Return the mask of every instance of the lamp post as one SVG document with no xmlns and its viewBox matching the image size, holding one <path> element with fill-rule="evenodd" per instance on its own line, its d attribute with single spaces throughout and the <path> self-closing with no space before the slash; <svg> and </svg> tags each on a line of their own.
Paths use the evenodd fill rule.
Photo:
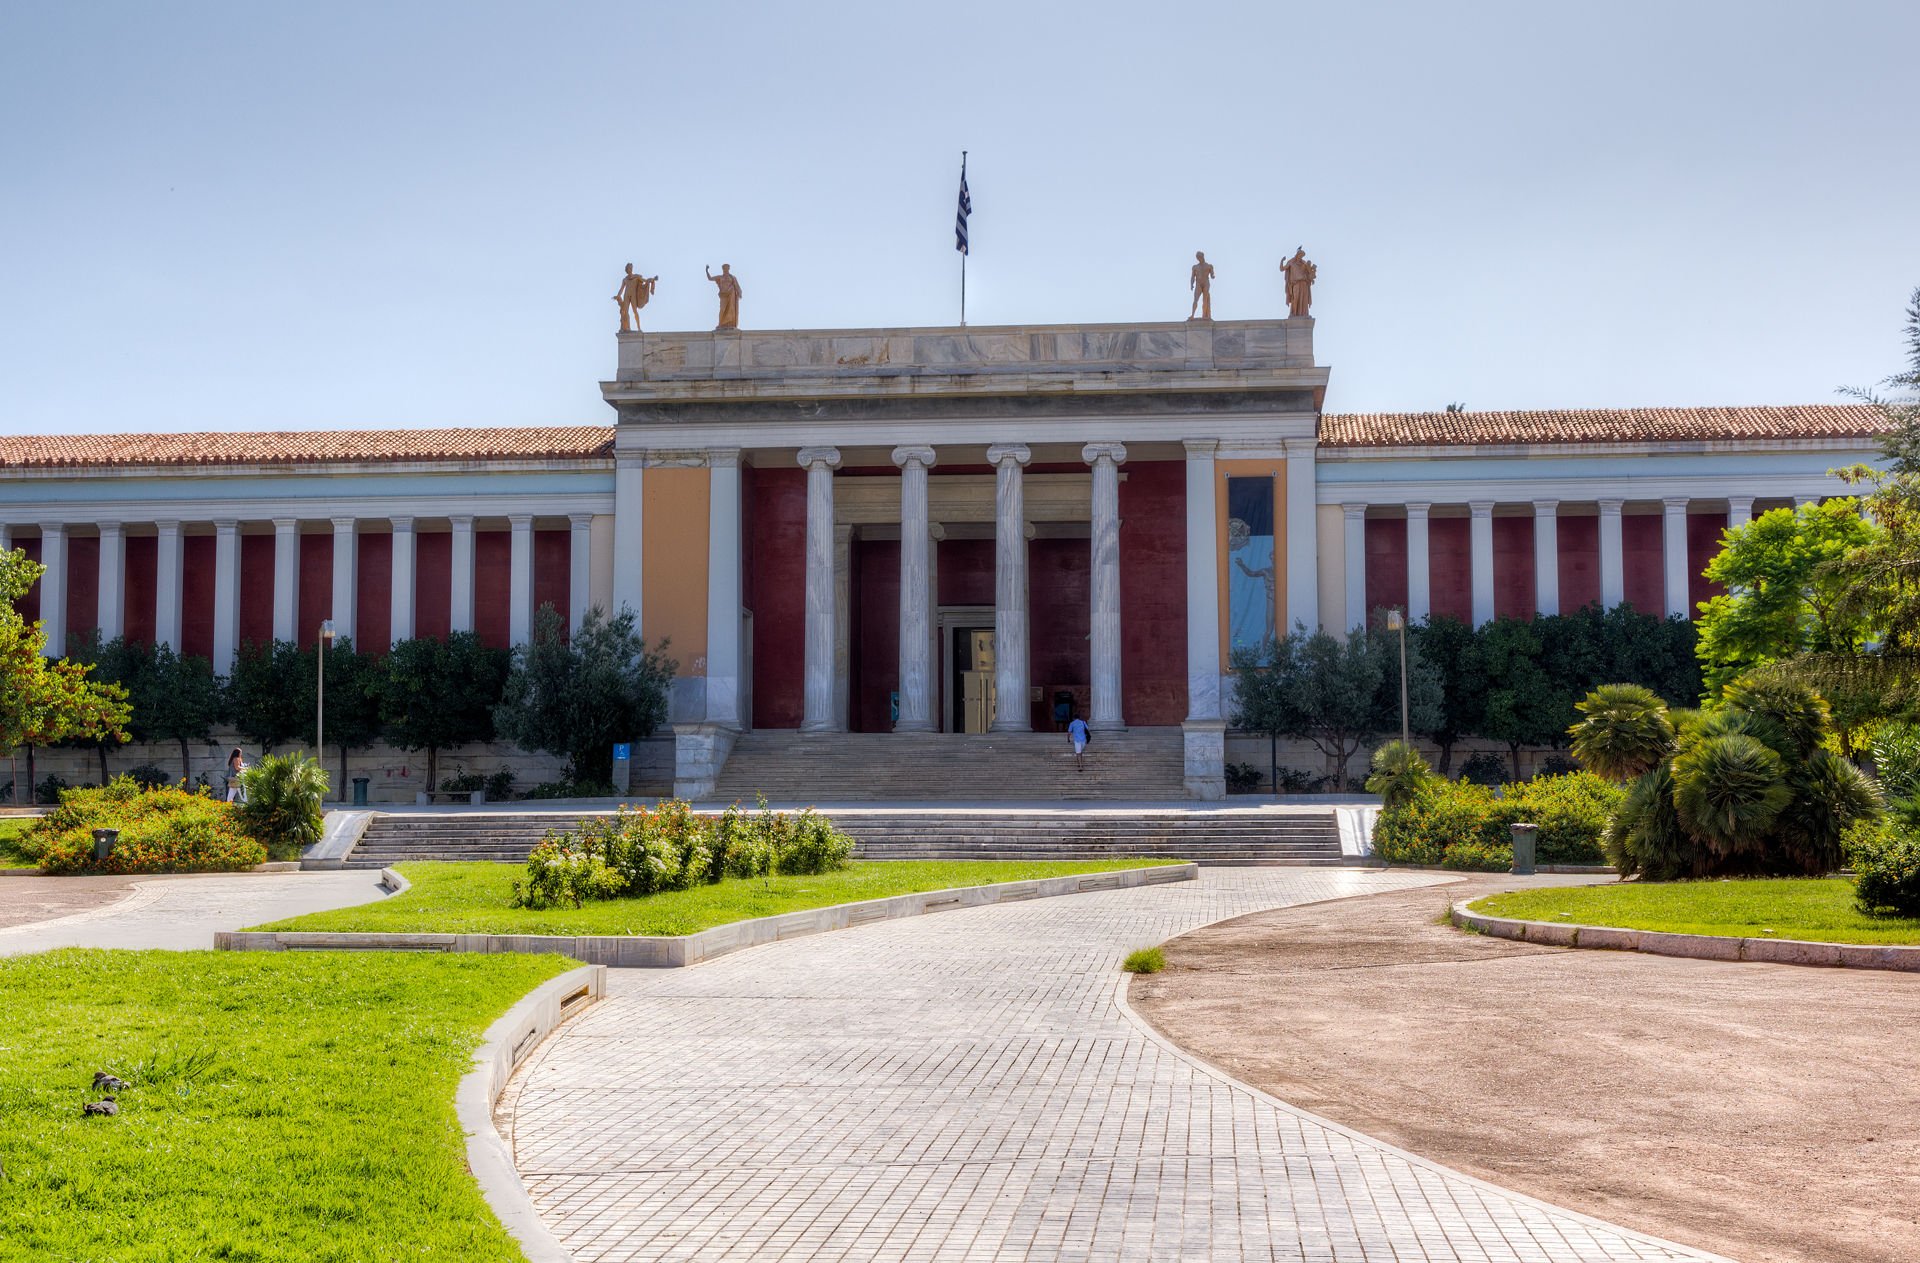
<svg viewBox="0 0 1920 1263">
<path fill-rule="evenodd" d="M 1399 632 L 1399 651 L 1400 669 L 1399 676 L 1403 750 L 1410 749 L 1408 702 L 1406 621 L 1402 609 L 1394 608 L 1387 611 L 1387 630 Z"/>
<path fill-rule="evenodd" d="M 324 662 L 335 636 L 335 626 L 332 620 L 323 620 L 319 628 L 316 646 L 317 680 L 316 721 L 316 756 L 324 768 Z"/>
</svg>

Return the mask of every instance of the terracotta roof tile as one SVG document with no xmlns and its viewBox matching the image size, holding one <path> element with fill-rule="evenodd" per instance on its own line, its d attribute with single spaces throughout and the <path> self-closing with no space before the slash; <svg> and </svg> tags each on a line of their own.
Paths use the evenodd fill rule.
<svg viewBox="0 0 1920 1263">
<path fill-rule="evenodd" d="M 473 428 L 159 434 L 128 434 L 29 436 L 0 435 L 0 468 L 216 465 L 285 465 L 346 462 L 399 463 L 445 461 L 575 459 L 611 456 L 614 432 L 611 426 Z"/>
<path fill-rule="evenodd" d="M 1772 440 L 1869 437 L 1882 429 L 1875 409 L 1859 404 L 1511 411 L 1328 414 L 1322 416 L 1318 434 L 1322 445 L 1342 447 L 1409 447 L 1505 444 L 1579 444 L 1636 442 Z"/>
</svg>

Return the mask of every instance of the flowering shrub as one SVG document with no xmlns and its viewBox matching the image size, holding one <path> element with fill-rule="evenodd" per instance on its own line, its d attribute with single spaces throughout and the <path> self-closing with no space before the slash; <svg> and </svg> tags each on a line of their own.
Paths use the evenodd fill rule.
<svg viewBox="0 0 1920 1263">
<path fill-rule="evenodd" d="M 1375 851 L 1388 862 L 1439 866 L 1476 871 L 1503 871 L 1511 866 L 1511 824 L 1525 821 L 1538 825 L 1537 856 L 1543 864 L 1601 864 L 1601 840 L 1624 795 L 1619 788 L 1597 776 L 1582 772 L 1513 784 L 1498 798 L 1491 788 L 1469 782 L 1435 781 L 1423 786 L 1405 803 L 1382 811 L 1374 832 Z"/>
<path fill-rule="evenodd" d="M 528 858 L 526 881 L 514 883 L 512 901 L 515 907 L 581 906 L 584 900 L 646 895 L 684 889 L 730 877 L 746 878 L 780 874 L 816 874 L 848 866 L 854 841 L 811 810 L 792 815 L 763 808 L 751 816 L 731 807 L 719 817 L 699 817 L 685 801 L 672 800 L 652 809 L 623 807 L 613 815 L 583 819 L 573 831 L 549 832 Z"/>
<path fill-rule="evenodd" d="M 266 860 L 266 846 L 245 826 L 237 809 L 206 794 L 178 788 L 144 789 L 129 776 L 120 776 L 104 787 L 70 789 L 62 793 L 60 805 L 19 836 L 17 846 L 49 873 L 94 873 L 117 874 L 244 870 Z M 120 831 L 112 852 L 104 861 L 94 861 L 92 829 L 114 828 Z"/>
</svg>

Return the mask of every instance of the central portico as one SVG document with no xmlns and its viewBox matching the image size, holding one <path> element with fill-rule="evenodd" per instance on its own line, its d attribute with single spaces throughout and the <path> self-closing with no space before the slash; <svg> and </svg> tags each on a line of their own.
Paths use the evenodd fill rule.
<svg viewBox="0 0 1920 1263">
<path fill-rule="evenodd" d="M 1054 728 L 1066 714 L 1084 715 L 1096 729 L 1181 728 L 1187 792 L 1213 798 L 1224 792 L 1223 666 L 1229 618 L 1228 475 L 1264 482 L 1271 556 L 1238 585 L 1260 598 L 1259 631 L 1317 622 L 1313 448 L 1328 371 L 1313 364 L 1311 319 L 1118 325 L 619 334 L 619 374 L 601 389 L 617 412 L 613 600 L 636 608 L 651 636 L 668 636 L 682 666 L 673 711 L 680 792 L 709 792 L 740 732 L 786 728 L 807 732 L 1018 733 Z"/>
</svg>

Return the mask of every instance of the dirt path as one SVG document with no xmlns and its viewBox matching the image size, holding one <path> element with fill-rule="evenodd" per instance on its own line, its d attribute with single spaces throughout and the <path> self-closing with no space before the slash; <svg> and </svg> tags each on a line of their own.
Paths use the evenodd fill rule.
<svg viewBox="0 0 1920 1263">
<path fill-rule="evenodd" d="M 1704 961 L 1536 947 L 1462 933 L 1435 922 L 1447 902 L 1519 883 L 1478 878 L 1466 884 L 1254 914 L 1173 939 L 1164 974 L 1134 978 L 1129 998 L 1140 1013 L 1183 1047 L 1289 1102 L 1506 1187 L 1747 1263 L 1911 1263 L 1920 1257 L 1920 979 L 1904 974 Z"/>
</svg>

